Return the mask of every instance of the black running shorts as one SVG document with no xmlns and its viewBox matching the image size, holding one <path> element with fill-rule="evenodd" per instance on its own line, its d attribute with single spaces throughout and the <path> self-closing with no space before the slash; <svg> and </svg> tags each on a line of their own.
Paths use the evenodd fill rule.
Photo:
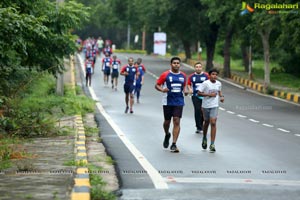
<svg viewBox="0 0 300 200">
<path fill-rule="evenodd" d="M 181 118 L 182 116 L 183 110 L 183 106 L 171 106 L 165 105 L 164 107 L 163 105 L 164 119 L 167 120 L 171 120 L 172 117 L 177 117 Z"/>
</svg>

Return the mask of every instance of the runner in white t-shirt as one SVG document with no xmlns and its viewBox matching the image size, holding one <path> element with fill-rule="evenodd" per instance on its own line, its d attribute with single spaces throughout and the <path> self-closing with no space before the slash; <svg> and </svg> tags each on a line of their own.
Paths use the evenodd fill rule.
<svg viewBox="0 0 300 200">
<path fill-rule="evenodd" d="M 215 142 L 216 132 L 216 124 L 218 112 L 219 103 L 219 99 L 223 104 L 224 100 L 224 97 L 221 90 L 222 86 L 221 82 L 217 80 L 218 70 L 214 69 L 213 69 L 209 71 L 210 80 L 205 81 L 197 88 L 198 92 L 198 95 L 203 96 L 203 100 L 202 105 L 204 120 L 204 126 L 203 133 L 202 148 L 205 149 L 207 148 L 207 134 L 209 123 L 211 126 L 211 139 L 210 152 L 214 152 L 216 151 L 214 143 Z"/>
</svg>

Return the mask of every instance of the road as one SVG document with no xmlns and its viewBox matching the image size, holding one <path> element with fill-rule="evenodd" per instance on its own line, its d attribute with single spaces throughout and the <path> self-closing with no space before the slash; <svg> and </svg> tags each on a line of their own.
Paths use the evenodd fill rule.
<svg viewBox="0 0 300 200">
<path fill-rule="evenodd" d="M 300 107 L 295 105 L 253 93 L 222 82 L 225 101 L 220 107 L 217 125 L 216 153 L 211 153 L 201 148 L 202 134 L 195 134 L 195 128 L 192 103 L 190 97 L 185 97 L 185 104 L 181 125 L 181 132 L 177 144 L 180 150 L 180 154 L 175 154 L 162 147 L 164 135 L 162 127 L 163 117 L 161 102 L 162 94 L 154 89 L 155 80 L 161 73 L 169 68 L 169 60 L 159 57 L 123 54 L 117 54 L 123 65 L 127 63 L 128 56 L 141 57 L 148 71 L 145 76 L 145 83 L 142 89 L 141 104 L 134 104 L 134 114 L 124 114 L 125 104 L 122 84 L 124 77 L 119 78 L 119 91 L 114 91 L 109 87 L 104 87 L 102 74 L 99 59 L 93 76 L 92 87 L 87 88 L 93 98 L 98 101 L 97 105 L 98 109 L 97 118 L 100 124 L 100 133 L 107 150 L 116 162 L 120 178 L 122 195 L 119 199 L 237 199 L 299 199 L 300 191 Z M 188 75 L 194 71 L 189 67 L 183 64 L 180 69 Z"/>
</svg>

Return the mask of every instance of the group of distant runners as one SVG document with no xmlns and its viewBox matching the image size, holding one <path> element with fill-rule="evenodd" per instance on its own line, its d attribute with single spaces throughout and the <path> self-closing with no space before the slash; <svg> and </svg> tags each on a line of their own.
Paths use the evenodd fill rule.
<svg viewBox="0 0 300 200">
<path fill-rule="evenodd" d="M 121 62 L 116 55 L 112 55 L 113 51 L 111 47 L 111 42 L 105 42 L 105 46 L 103 49 L 103 41 L 101 37 L 99 37 L 98 40 L 92 39 L 88 39 L 84 41 L 82 50 L 85 56 L 86 86 L 91 86 L 91 79 L 93 73 L 97 55 L 101 56 L 101 51 L 104 56 L 101 61 L 101 66 L 103 74 L 104 86 L 108 88 L 110 76 L 111 78 L 111 86 L 113 90 L 117 91 L 118 85 L 118 80 L 119 74 L 125 77 L 124 83 L 125 101 L 126 104 L 125 113 L 134 113 L 133 108 L 134 100 L 135 96 L 137 103 L 140 103 L 140 95 L 142 87 L 144 83 L 144 74 L 146 73 L 146 69 L 140 57 L 134 63 L 134 59 L 131 56 L 128 60 L 128 64 L 121 67 Z"/>
<path fill-rule="evenodd" d="M 202 144 L 202 149 L 207 149 L 207 134 L 209 125 L 211 126 L 210 143 L 209 148 L 210 152 L 215 152 L 216 124 L 218 113 L 219 101 L 224 103 L 224 97 L 221 90 L 222 84 L 217 80 L 218 70 L 212 69 L 207 73 L 203 71 L 201 62 L 195 63 L 194 68 L 195 72 L 191 74 L 187 77 L 185 73 L 180 70 L 181 60 L 178 56 L 170 59 L 170 69 L 162 73 L 155 83 L 155 89 L 163 93 L 163 98 L 162 100 L 164 119 L 163 127 L 165 135 L 163 143 L 163 148 L 168 148 L 171 136 L 173 136 L 170 148 L 171 152 L 180 152 L 176 143 L 180 133 L 180 121 L 182 116 L 184 104 L 184 96 L 190 93 L 194 108 L 194 114 L 196 129 L 195 133 L 203 133 Z M 111 76 L 112 89 L 117 91 L 119 74 L 125 77 L 124 85 L 125 101 L 125 113 L 134 113 L 133 108 L 135 96 L 138 104 L 140 101 L 140 94 L 142 86 L 144 83 L 144 76 L 146 69 L 140 57 L 135 62 L 132 57 L 128 58 L 128 63 L 122 67 L 120 59 L 115 55 L 112 56 L 112 50 L 109 44 L 102 48 L 103 42 L 101 38 L 93 42 L 88 41 L 84 51 L 86 58 L 85 66 L 86 70 L 86 85 L 91 87 L 91 76 L 94 72 L 94 68 L 97 52 L 91 53 L 90 50 L 97 49 L 103 53 L 105 57 L 102 60 L 102 69 L 104 76 L 104 85 L 108 88 L 109 78 Z M 169 132 L 172 119 L 173 125 L 172 133 Z"/>
</svg>

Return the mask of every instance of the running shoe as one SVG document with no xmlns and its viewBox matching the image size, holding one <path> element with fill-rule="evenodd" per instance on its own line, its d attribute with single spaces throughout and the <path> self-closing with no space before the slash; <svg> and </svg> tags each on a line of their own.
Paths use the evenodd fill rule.
<svg viewBox="0 0 300 200">
<path fill-rule="evenodd" d="M 207 139 L 203 139 L 202 142 L 202 147 L 203 149 L 207 149 Z"/>
<path fill-rule="evenodd" d="M 166 134 L 164 139 L 163 146 L 164 148 L 168 148 L 169 144 L 169 140 L 171 136 L 171 134 L 169 133 L 167 134 Z"/>
<path fill-rule="evenodd" d="M 216 152 L 215 145 L 213 143 L 212 146 L 211 144 L 209 148 L 211 153 L 212 153 Z"/>
<path fill-rule="evenodd" d="M 127 106 L 125 110 L 125 113 L 128 113 L 129 107 Z"/>
<path fill-rule="evenodd" d="M 197 134 L 199 134 L 203 131 L 201 129 L 197 129 L 195 132 Z"/>
<path fill-rule="evenodd" d="M 179 153 L 179 149 L 177 147 L 175 143 L 173 143 L 170 148 L 171 152 L 175 153 Z"/>
</svg>

